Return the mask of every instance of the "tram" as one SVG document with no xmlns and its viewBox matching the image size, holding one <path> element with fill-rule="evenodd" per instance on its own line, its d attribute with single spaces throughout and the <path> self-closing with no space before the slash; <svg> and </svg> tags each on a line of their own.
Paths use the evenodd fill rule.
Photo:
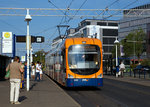
<svg viewBox="0 0 150 107">
<path fill-rule="evenodd" d="M 45 58 L 46 74 L 56 81 L 60 84 L 67 87 L 81 87 L 88 86 L 99 87 L 103 86 L 103 72 L 102 53 L 102 44 L 100 40 L 99 39 L 91 38 L 67 38 L 59 44 L 56 48 L 52 50 L 47 54 Z"/>
</svg>

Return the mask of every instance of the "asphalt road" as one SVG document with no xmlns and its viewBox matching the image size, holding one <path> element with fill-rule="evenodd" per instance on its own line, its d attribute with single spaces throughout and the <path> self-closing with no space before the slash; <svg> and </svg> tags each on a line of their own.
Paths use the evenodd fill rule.
<svg viewBox="0 0 150 107">
<path fill-rule="evenodd" d="M 69 95 L 83 107 L 150 107 L 150 87 L 128 83 L 114 80 L 108 79 L 104 79 L 104 86 L 101 88 L 83 87 L 85 88 L 76 88 L 64 89 Z"/>
</svg>

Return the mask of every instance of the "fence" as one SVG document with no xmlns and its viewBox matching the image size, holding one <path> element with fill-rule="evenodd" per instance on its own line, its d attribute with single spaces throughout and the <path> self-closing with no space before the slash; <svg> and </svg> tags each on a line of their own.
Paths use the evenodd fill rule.
<svg viewBox="0 0 150 107">
<path fill-rule="evenodd" d="M 150 68 L 149 70 L 145 70 L 137 69 L 126 68 L 125 73 L 124 71 L 124 76 L 134 77 L 135 78 L 139 78 L 150 79 Z"/>
</svg>

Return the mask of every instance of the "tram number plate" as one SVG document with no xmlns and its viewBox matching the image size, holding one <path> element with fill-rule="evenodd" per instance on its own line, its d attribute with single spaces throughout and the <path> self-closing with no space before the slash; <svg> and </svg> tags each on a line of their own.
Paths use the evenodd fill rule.
<svg viewBox="0 0 150 107">
<path fill-rule="evenodd" d="M 78 81 L 78 79 L 74 79 L 74 81 Z"/>
<path fill-rule="evenodd" d="M 82 79 L 82 81 L 88 81 L 88 79 Z"/>
</svg>

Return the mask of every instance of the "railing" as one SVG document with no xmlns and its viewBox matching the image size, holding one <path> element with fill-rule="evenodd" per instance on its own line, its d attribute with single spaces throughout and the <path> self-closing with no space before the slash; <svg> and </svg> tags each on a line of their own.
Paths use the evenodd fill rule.
<svg viewBox="0 0 150 107">
<path fill-rule="evenodd" d="M 150 79 L 150 70 L 146 70 L 136 69 L 127 68 L 124 73 L 124 76 L 134 77 L 135 78 L 139 78 Z"/>
</svg>

